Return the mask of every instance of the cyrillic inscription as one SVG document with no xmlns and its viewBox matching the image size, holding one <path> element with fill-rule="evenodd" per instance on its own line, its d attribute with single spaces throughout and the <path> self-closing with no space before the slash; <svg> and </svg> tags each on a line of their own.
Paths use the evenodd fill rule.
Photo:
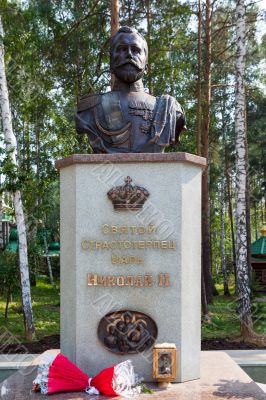
<svg viewBox="0 0 266 400">
<path fill-rule="evenodd" d="M 91 240 L 82 240 L 81 245 L 82 249 L 91 251 L 98 250 L 111 250 L 115 249 L 120 250 L 131 249 L 135 250 L 136 249 L 142 249 L 146 250 L 150 249 L 171 250 L 176 250 L 176 242 L 172 240 L 167 241 L 153 240 L 134 241 L 124 240 L 101 241 Z"/>
<path fill-rule="evenodd" d="M 90 287 L 94 286 L 109 287 L 115 287 L 113 286 L 122 287 L 128 286 L 141 287 L 152 287 L 156 283 L 156 279 L 154 279 L 153 275 L 149 274 L 141 275 L 103 275 L 96 273 L 88 273 L 88 286 Z M 161 287 L 167 287 L 170 285 L 169 278 L 169 273 L 160 273 L 157 278 L 158 286 Z"/>
</svg>

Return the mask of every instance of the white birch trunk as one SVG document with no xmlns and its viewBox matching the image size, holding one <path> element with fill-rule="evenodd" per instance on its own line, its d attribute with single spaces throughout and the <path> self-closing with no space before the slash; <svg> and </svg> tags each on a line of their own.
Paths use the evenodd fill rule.
<svg viewBox="0 0 266 400">
<path fill-rule="evenodd" d="M 236 68 L 236 100 L 235 119 L 236 141 L 236 263 L 237 283 L 240 321 L 242 334 L 249 331 L 252 327 L 249 279 L 247 255 L 246 210 L 246 149 L 245 142 L 246 138 L 245 115 L 245 80 L 244 82 L 246 48 L 245 47 L 245 9 L 244 0 L 237 0 L 236 13 L 236 33 L 237 39 Z"/>
<path fill-rule="evenodd" d="M 21 196 L 20 190 L 16 190 L 14 194 L 14 204 L 18 235 L 19 247 L 19 262 L 21 283 L 22 303 L 24 315 L 26 336 L 28 340 L 31 340 L 34 334 L 34 328 L 32 308 L 28 261 L 27 246 L 26 227 Z M 8 91 L 5 70 L 4 58 L 3 31 L 2 21 L 0 16 L 0 105 L 2 113 L 2 117 L 4 136 L 6 144 L 6 149 L 9 154 L 12 161 L 15 166 L 18 166 L 17 157 L 17 142 L 13 131 L 11 111 L 10 109 Z"/>
</svg>

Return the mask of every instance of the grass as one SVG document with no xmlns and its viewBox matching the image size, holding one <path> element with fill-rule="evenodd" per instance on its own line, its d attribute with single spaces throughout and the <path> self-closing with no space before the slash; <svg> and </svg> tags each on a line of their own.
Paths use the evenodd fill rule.
<svg viewBox="0 0 266 400">
<path fill-rule="evenodd" d="M 53 289 L 50 283 L 47 283 L 46 277 L 40 278 L 39 276 L 36 287 L 31 288 L 33 312 L 36 331 L 36 336 L 35 340 L 37 341 L 41 339 L 45 336 L 59 334 L 60 327 L 59 323 L 60 319 L 60 298 L 58 289 Z M 13 299 L 9 306 L 8 321 L 4 322 L 5 299 L 2 295 L 0 298 L 0 328 L 2 327 L 8 330 L 17 339 L 21 341 L 25 341 L 24 332 L 24 326 L 23 315 L 21 309 L 20 293 L 18 292 L 13 295 Z"/>
<path fill-rule="evenodd" d="M 215 285 L 219 294 L 213 298 L 213 304 L 209 305 L 209 312 L 211 319 L 211 323 L 205 322 L 202 323 L 202 339 L 221 338 L 229 337 L 231 338 L 239 336 L 240 330 L 239 318 L 237 312 L 238 304 L 234 286 L 233 277 L 230 277 L 229 284 L 229 290 L 232 296 L 223 296 L 223 284 L 220 282 Z M 252 303 L 252 317 L 255 331 L 258 333 L 266 333 L 266 303 L 258 303 L 253 300 Z M 256 297 L 260 297 L 263 295 L 256 295 Z"/>
<path fill-rule="evenodd" d="M 32 288 L 32 296 L 34 319 L 36 331 L 36 342 L 46 336 L 59 334 L 60 326 L 60 304 L 59 289 L 53 289 L 46 277 L 39 277 L 37 281 L 37 286 Z M 237 314 L 237 300 L 234 294 L 234 287 L 231 279 L 229 288 L 232 295 L 227 297 L 223 295 L 223 286 L 221 282 L 216 284 L 219 295 L 214 297 L 213 303 L 209 307 L 212 323 L 202 322 L 202 338 L 205 339 L 215 338 L 234 337 L 239 334 L 239 322 Z M 14 295 L 9 307 L 9 315 L 8 322 L 4 321 L 5 300 L 3 296 L 0 297 L 0 342 L 1 340 L 1 326 L 10 331 L 15 338 L 21 341 L 25 341 L 23 317 L 21 310 L 20 294 L 19 292 Z M 265 333 L 266 329 L 266 303 L 260 304 L 256 303 L 253 307 L 253 320 L 255 324 L 256 331 L 259 333 Z"/>
</svg>

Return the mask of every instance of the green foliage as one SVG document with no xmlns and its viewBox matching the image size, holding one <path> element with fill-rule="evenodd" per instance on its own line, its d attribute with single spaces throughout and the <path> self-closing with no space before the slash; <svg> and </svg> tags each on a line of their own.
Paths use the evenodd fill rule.
<svg viewBox="0 0 266 400">
<path fill-rule="evenodd" d="M 266 129 L 266 117 L 265 113 L 266 101 L 266 96 L 259 88 L 250 92 L 250 94 L 247 105 L 248 136 L 249 150 L 249 169 L 250 181 L 252 190 L 251 195 L 252 216 L 254 240 L 266 218 L 263 207 L 263 202 L 265 202 L 266 192 L 266 137 L 265 133 Z"/>
<path fill-rule="evenodd" d="M 0 274 L 1 280 L 0 293 L 3 294 L 10 288 L 12 292 L 19 287 L 18 257 L 16 253 L 14 253 L 7 251 L 3 251 L 1 252 L 0 253 Z"/>
<path fill-rule="evenodd" d="M 5 153 L 5 142 L 0 149 L 1 161 L 1 173 L 5 179 L 1 190 L 15 191 L 18 187 L 22 192 L 28 230 L 30 267 L 33 273 L 44 270 L 44 265 L 36 255 L 40 250 L 38 231 L 45 228 L 50 230 L 52 238 L 59 240 L 59 190 L 58 173 L 55 168 L 54 161 L 74 153 L 91 152 L 87 137 L 77 137 L 73 117 L 78 99 L 84 94 L 110 91 L 109 54 L 110 18 L 109 2 L 99 0 L 63 0 L 53 1 L 33 0 L 29 2 L 2 1 L 0 6 L 5 32 L 4 42 L 6 67 L 14 129 L 18 142 L 19 168 L 14 167 Z M 162 0 L 147 1 L 137 0 L 121 0 L 120 24 L 138 27 L 149 43 L 149 74 L 144 79 L 145 87 L 156 95 L 167 93 L 176 97 L 186 111 L 188 131 L 183 133 L 180 146 L 166 151 L 187 151 L 195 154 L 196 111 L 197 97 L 196 89 L 197 69 L 197 14 L 196 3 L 186 1 Z M 210 215 L 213 271 L 220 276 L 221 254 L 221 172 L 228 171 L 233 199 L 235 188 L 235 157 L 234 114 L 235 28 L 234 21 L 235 3 L 229 0 L 213 2 L 212 53 L 212 100 L 209 157 L 210 183 Z M 247 69 L 246 78 L 247 100 L 247 117 L 251 194 L 251 215 L 254 239 L 266 216 L 265 209 L 266 144 L 265 139 L 266 119 L 265 115 L 266 97 L 262 87 L 266 80 L 263 68 L 265 61 L 266 35 L 258 43 L 255 34 L 258 11 L 256 4 L 247 5 Z M 229 272 L 233 270 L 233 259 L 230 221 L 228 211 L 228 190 L 226 196 L 225 229 L 225 252 Z M 205 52 L 205 15 L 203 6 L 202 65 L 201 81 L 204 82 Z M 226 323 L 218 309 L 216 324 Z M 148 3 L 151 7 L 148 21 Z"/>
<path fill-rule="evenodd" d="M 253 322 L 256 327 L 257 332 L 263 334 L 265 334 L 266 326 L 266 304 L 265 302 L 261 302 L 255 299 L 254 300 L 252 303 L 252 312 Z"/>
<path fill-rule="evenodd" d="M 213 297 L 213 303 L 209 307 L 210 315 L 211 319 L 211 323 L 203 321 L 202 326 L 202 339 L 216 338 L 235 337 L 239 334 L 239 320 L 237 314 L 237 300 L 235 296 L 227 297 L 223 295 L 223 287 L 222 283 L 216 283 L 216 287 L 220 295 Z M 234 289 L 232 275 L 229 281 L 229 289 L 231 293 L 234 293 Z"/>
<path fill-rule="evenodd" d="M 257 277 L 255 272 L 253 271 L 252 270 L 250 286 L 251 294 L 251 299 L 253 299 L 257 297 L 259 292 L 260 292 L 261 286 L 261 282 Z"/>
<path fill-rule="evenodd" d="M 0 275 L 2 284 L 0 288 L 0 294 L 6 298 L 5 311 L 4 316 L 6 322 L 8 319 L 8 310 L 10 299 L 12 295 L 19 287 L 18 258 L 17 254 L 12 252 L 6 251 L 2 251 L 4 252 L 0 252 Z"/>
<path fill-rule="evenodd" d="M 60 308 L 59 291 L 52 288 L 50 283 L 45 283 L 45 280 L 38 276 L 36 287 L 32 287 L 31 291 L 32 293 L 32 301 L 34 318 L 36 330 L 36 336 L 35 340 L 39 340 L 46 336 L 55 334 L 59 334 L 60 314 Z M 5 301 L 1 294 L 0 299 L 0 326 L 4 326 L 19 340 L 24 341 L 24 326 L 23 315 L 21 312 L 21 306 L 20 291 L 16 290 L 13 294 L 10 305 L 9 318 L 7 323 L 4 319 Z"/>
<path fill-rule="evenodd" d="M 1 11 L 5 32 L 4 40 L 6 68 L 13 119 L 13 126 L 18 142 L 19 168 L 14 168 L 7 155 L 3 160 L 1 172 L 5 177 L 3 190 L 13 191 L 19 188 L 22 192 L 30 240 L 33 240 L 40 225 L 52 229 L 57 236 L 59 232 L 58 175 L 53 161 L 71 154 L 91 151 L 86 137 L 76 137 L 73 117 L 77 101 L 83 94 L 94 92 L 103 92 L 110 89 L 109 59 L 110 13 L 108 3 L 103 1 L 68 1 L 46 2 L 35 0 L 28 3 L 7 2 L 1 3 Z M 164 1 L 151 2 L 151 29 L 149 38 L 151 74 L 154 94 L 167 93 L 175 95 L 186 108 L 189 121 L 193 120 L 191 108 L 184 103 L 193 103 L 194 92 L 191 88 L 191 54 L 195 54 L 194 34 L 190 33 L 189 26 L 192 12 L 188 4 L 180 4 L 170 0 Z M 142 1 L 127 2 L 121 0 L 121 24 L 142 25 L 147 17 L 147 10 Z M 192 124 L 189 123 L 190 133 L 184 134 L 180 151 L 194 151 L 195 143 Z M 147 32 L 142 28 L 143 33 L 147 38 Z"/>
<path fill-rule="evenodd" d="M 221 338 L 229 337 L 229 338 L 233 339 L 239 336 L 240 332 L 240 326 L 238 314 L 238 304 L 237 297 L 233 295 L 229 297 L 223 295 L 223 286 L 221 278 L 219 283 L 216 284 L 216 288 L 218 289 L 219 295 L 214 297 L 213 302 L 209 307 L 211 322 L 205 321 L 202 322 L 202 339 Z M 255 330 L 258 333 L 265 333 L 266 325 L 266 303 L 257 300 L 252 302 L 252 318 Z M 233 275 L 229 275 L 229 289 L 231 293 L 235 292 Z"/>
</svg>

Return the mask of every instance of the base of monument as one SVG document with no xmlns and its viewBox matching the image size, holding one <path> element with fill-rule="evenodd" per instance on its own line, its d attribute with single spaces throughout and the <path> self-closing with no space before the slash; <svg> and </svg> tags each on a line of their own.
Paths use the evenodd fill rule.
<svg viewBox="0 0 266 400">
<path fill-rule="evenodd" d="M 207 351 L 201 353 L 201 378 L 196 380 L 177 384 L 171 384 L 166 390 L 159 387 L 155 383 L 146 385 L 153 390 L 154 394 L 142 394 L 137 398 L 146 399 L 166 399 L 170 400 L 199 399 L 207 399 L 209 400 L 225 398 L 230 399 L 261 400 L 265 400 L 266 394 L 226 353 L 219 351 Z M 22 369 L 0 384 L 0 392 L 2 400 L 28 400 L 41 399 L 40 394 L 31 392 L 32 380 L 36 377 L 37 365 L 41 363 L 47 353 L 47 351 L 34 360 L 32 366 Z M 53 395 L 52 398 L 58 400 L 64 400 L 68 399 L 75 400 L 87 399 L 91 398 L 85 393 L 80 392 L 78 393 L 62 393 Z M 96 400 L 103 400 L 108 397 L 99 395 Z M 56 350 L 50 350 L 50 352 L 59 352 Z"/>
<path fill-rule="evenodd" d="M 152 344 L 170 343 L 176 345 L 177 355 L 175 383 L 200 378 L 200 363 L 201 311 L 200 307 L 201 235 L 201 191 L 202 171 L 206 159 L 186 153 L 144 154 L 102 154 L 74 155 L 57 163 L 60 173 L 60 259 L 61 327 L 60 344 L 62 352 L 74 363 L 88 374 L 97 375 L 102 369 L 130 358 L 140 378 L 146 381 L 153 381 Z"/>
</svg>

